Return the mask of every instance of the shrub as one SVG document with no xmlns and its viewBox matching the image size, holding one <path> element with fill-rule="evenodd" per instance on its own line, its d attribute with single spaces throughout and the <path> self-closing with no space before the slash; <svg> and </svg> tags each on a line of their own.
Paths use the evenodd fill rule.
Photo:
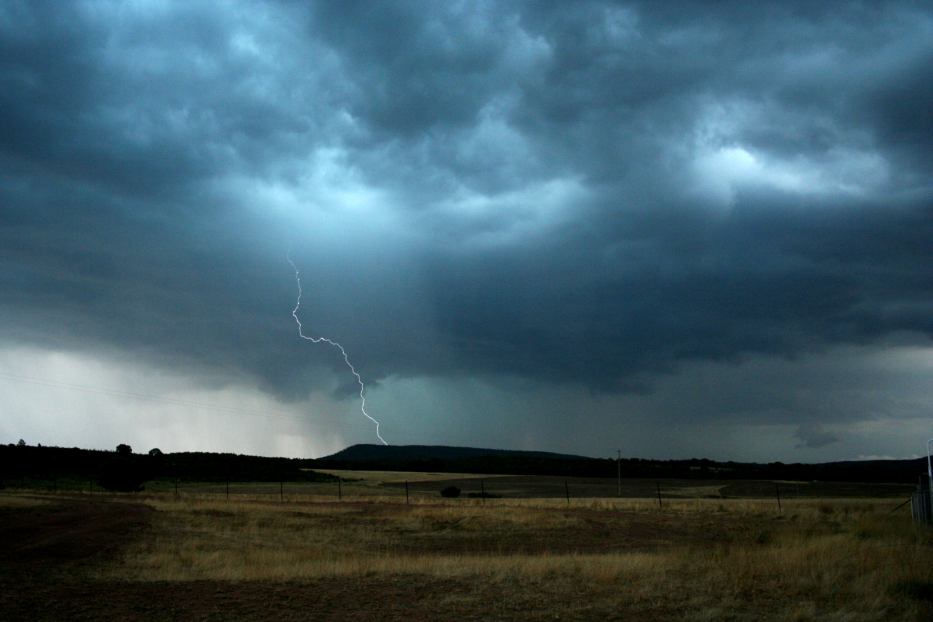
<svg viewBox="0 0 933 622">
<path fill-rule="evenodd" d="M 151 478 L 161 464 L 160 458 L 134 456 L 129 445 L 122 444 L 117 447 L 117 453 L 101 464 L 98 477 L 98 484 L 104 489 L 121 492 L 137 492 L 143 490 L 145 481 Z"/>
<path fill-rule="evenodd" d="M 909 580 L 897 582 L 893 587 L 892 592 L 896 595 L 901 595 L 906 596 L 915 600 L 933 602 L 933 583 L 925 581 Z"/>
<path fill-rule="evenodd" d="M 144 483 L 147 478 L 147 474 L 134 465 L 123 464 L 114 462 L 107 465 L 103 468 L 98 478 L 98 485 L 107 490 L 119 492 L 138 492 L 144 489 Z"/>
<path fill-rule="evenodd" d="M 461 493 L 461 488 L 451 485 L 444 488 L 440 491 L 441 496 L 448 498 L 455 498 L 459 497 Z"/>
</svg>

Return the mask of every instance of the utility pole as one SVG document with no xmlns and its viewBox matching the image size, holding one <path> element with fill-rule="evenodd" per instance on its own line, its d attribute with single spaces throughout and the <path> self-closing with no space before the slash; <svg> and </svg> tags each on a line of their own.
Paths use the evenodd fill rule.
<svg viewBox="0 0 933 622">
<path fill-rule="evenodd" d="M 618 496 L 621 497 L 622 495 L 621 471 L 621 449 L 618 449 L 617 452 L 618 456 L 617 460 L 618 476 Z"/>
</svg>

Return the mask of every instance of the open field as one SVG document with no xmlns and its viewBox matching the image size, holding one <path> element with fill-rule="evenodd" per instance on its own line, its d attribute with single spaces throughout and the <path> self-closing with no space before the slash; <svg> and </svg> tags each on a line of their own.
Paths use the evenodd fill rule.
<svg viewBox="0 0 933 622">
<path fill-rule="evenodd" d="M 462 489 L 464 497 L 479 496 L 482 492 L 505 499 L 565 499 L 568 495 L 573 499 L 617 499 L 619 490 L 616 478 L 599 478 L 511 475 L 492 475 L 389 471 L 319 470 L 342 479 L 341 485 L 334 482 L 248 482 L 179 483 L 178 488 L 182 495 L 223 495 L 257 497 L 265 496 L 270 500 L 294 500 L 310 498 L 333 499 L 371 498 L 375 501 L 388 497 L 404 497 L 407 482 L 410 500 L 435 503 L 440 489 L 451 485 Z M 875 498 L 907 499 L 914 487 L 907 484 L 854 483 L 846 482 L 779 482 L 750 480 L 652 479 L 624 478 L 622 482 L 622 499 L 656 499 L 658 487 L 664 499 L 737 499 L 748 498 L 775 499 L 778 493 L 782 499 Z M 174 483 L 164 480 L 147 483 L 147 491 L 174 492 Z M 87 491 L 89 487 L 86 482 L 71 489 Z M 62 485 L 57 490 L 67 490 Z"/>
<path fill-rule="evenodd" d="M 411 483 L 447 481 L 458 480 L 509 477 L 508 475 L 492 475 L 445 473 L 397 471 L 348 470 L 336 469 L 314 469 L 318 472 L 343 478 L 348 481 L 355 481 L 378 485 L 385 484 L 403 484 L 407 481 Z"/>
<path fill-rule="evenodd" d="M 915 526 L 898 498 L 783 499 L 780 512 L 774 498 L 713 498 L 708 482 L 661 506 L 652 498 L 574 498 L 442 499 L 436 495 L 413 495 L 409 505 L 388 482 L 389 495 L 332 496 L 291 492 L 282 500 L 270 493 L 208 494 L 193 486 L 177 498 L 171 493 L 112 495 L 0 494 L 0 619 L 199 619 L 616 620 L 928 620 L 933 618 L 933 530 Z M 664 482 L 664 489 L 678 490 L 677 482 Z"/>
</svg>

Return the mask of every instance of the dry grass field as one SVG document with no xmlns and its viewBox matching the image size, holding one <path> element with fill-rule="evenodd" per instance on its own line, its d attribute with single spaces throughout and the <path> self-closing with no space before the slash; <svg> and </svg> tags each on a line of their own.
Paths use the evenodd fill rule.
<svg viewBox="0 0 933 622">
<path fill-rule="evenodd" d="M 389 471 L 355 470 L 317 469 L 318 472 L 340 477 L 350 482 L 358 482 L 373 485 L 413 483 L 430 482 L 437 482 L 467 479 L 471 480 L 510 477 L 506 475 L 491 475 L 419 472 Z"/>
<path fill-rule="evenodd" d="M 779 512 L 775 499 L 712 499 L 698 489 L 695 498 L 666 500 L 661 510 L 654 499 L 558 498 L 465 499 L 413 496 L 409 505 L 396 489 L 388 496 L 346 494 L 339 502 L 329 495 L 290 493 L 283 502 L 271 494 L 158 494 L 103 497 L 49 495 L 44 505 L 33 505 L 36 495 L 0 495 L 0 536 L 4 536 L 3 569 L 31 568 L 0 580 L 0 619 L 64 619 L 563 620 L 933 620 L 933 530 L 912 524 L 908 511 L 892 499 L 784 499 Z M 56 558 L 55 537 L 66 550 L 69 536 L 105 542 L 107 533 L 81 530 L 82 516 L 120 534 L 116 548 Z M 19 545 L 5 538 L 15 531 Z M 31 581 L 31 595 L 21 592 Z"/>
</svg>

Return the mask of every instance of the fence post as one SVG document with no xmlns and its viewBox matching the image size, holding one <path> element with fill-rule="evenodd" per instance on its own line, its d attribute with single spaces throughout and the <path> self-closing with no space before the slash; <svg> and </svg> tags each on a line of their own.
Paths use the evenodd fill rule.
<svg viewBox="0 0 933 622">
<path fill-rule="evenodd" d="M 565 495 L 567 504 L 569 505 L 570 503 L 569 486 L 567 481 L 566 479 L 564 483 L 565 485 Z"/>
<path fill-rule="evenodd" d="M 663 509 L 662 500 L 662 498 L 660 486 L 658 482 L 656 482 L 656 486 L 658 502 L 659 506 L 659 511 Z"/>
<path fill-rule="evenodd" d="M 617 461 L 617 474 L 618 492 L 617 496 L 621 498 L 622 496 L 621 471 L 621 449 L 617 450 L 618 454 Z"/>
<path fill-rule="evenodd" d="M 284 490 L 283 492 L 284 485 L 282 481 L 280 481 L 280 502 L 284 502 Z"/>
<path fill-rule="evenodd" d="M 406 506 L 407 505 L 409 505 L 409 487 L 408 482 L 406 479 L 405 484 Z"/>
<path fill-rule="evenodd" d="M 338 486 L 338 500 L 339 502 L 342 498 L 342 488 L 341 484 L 342 480 L 338 475 L 338 482 L 337 480 Z"/>
<path fill-rule="evenodd" d="M 177 501 L 178 495 L 178 478 L 176 477 L 174 481 L 174 495 Z"/>
<path fill-rule="evenodd" d="M 486 496 L 484 486 L 484 480 L 481 479 L 480 484 L 481 482 L 481 504 L 485 504 L 485 498 Z"/>
<path fill-rule="evenodd" d="M 226 499 L 229 500 L 229 479 L 228 477 L 225 481 L 225 487 Z"/>
<path fill-rule="evenodd" d="M 781 499 L 779 485 L 775 482 L 775 487 L 777 502 L 780 514 L 782 512 Z"/>
</svg>

